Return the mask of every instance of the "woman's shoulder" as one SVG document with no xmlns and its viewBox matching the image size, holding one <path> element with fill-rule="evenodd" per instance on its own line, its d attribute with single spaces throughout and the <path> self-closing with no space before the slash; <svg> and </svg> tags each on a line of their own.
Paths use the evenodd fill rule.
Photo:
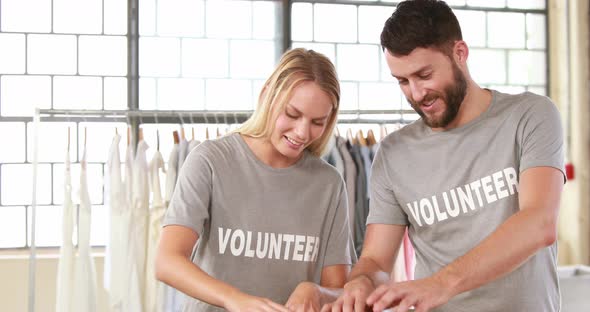
<svg viewBox="0 0 590 312">
<path fill-rule="evenodd" d="M 214 139 L 206 140 L 201 143 L 192 150 L 189 155 L 190 156 L 204 159 L 210 163 L 214 163 L 229 158 L 236 154 L 236 150 L 240 147 L 235 136 L 237 134 L 230 134 L 228 135 Z"/>
<path fill-rule="evenodd" d="M 315 178 L 323 180 L 323 182 L 330 182 L 336 184 L 344 184 L 343 178 L 336 168 L 321 158 L 308 154 L 308 164 L 309 165 L 305 166 L 314 177 Z"/>
</svg>

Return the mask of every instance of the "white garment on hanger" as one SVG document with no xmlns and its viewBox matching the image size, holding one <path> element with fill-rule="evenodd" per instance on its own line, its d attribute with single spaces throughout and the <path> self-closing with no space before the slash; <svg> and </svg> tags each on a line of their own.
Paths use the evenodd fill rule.
<svg viewBox="0 0 590 312">
<path fill-rule="evenodd" d="M 166 177 L 166 181 L 164 197 L 166 208 L 170 201 L 175 187 L 177 177 L 178 169 L 179 148 L 179 144 L 174 144 L 168 159 L 168 165 Z"/>
<path fill-rule="evenodd" d="M 129 258 L 131 263 L 131 270 L 129 271 L 129 305 L 126 311 L 144 311 L 145 299 L 145 283 L 147 247 L 147 240 L 149 216 L 149 197 L 148 174 L 148 166 L 146 158 L 147 143 L 143 140 L 138 143 L 135 159 L 133 163 L 131 216 L 129 224 L 130 252 Z"/>
<path fill-rule="evenodd" d="M 87 173 L 86 150 L 84 150 L 83 156 L 81 161 L 80 188 L 80 199 L 78 229 L 78 257 L 76 265 L 75 282 L 75 287 L 71 295 L 74 301 L 73 307 L 74 311 L 96 312 L 97 306 L 97 297 L 96 276 L 94 262 L 91 255 L 90 244 L 91 222 L 91 205 L 87 182 Z"/>
<path fill-rule="evenodd" d="M 75 220 L 74 208 L 72 200 L 71 169 L 69 151 L 66 154 L 64 177 L 64 193 L 62 213 L 62 244 L 60 250 L 60 255 L 57 274 L 56 295 L 56 300 L 55 311 L 68 312 L 74 311 L 72 308 L 72 295 L 74 283 L 75 256 L 74 251 L 74 247 L 72 242 Z"/>
<path fill-rule="evenodd" d="M 125 275 L 128 252 L 128 222 L 129 218 L 126 199 L 125 198 L 125 190 L 122 178 L 121 165 L 119 149 L 120 136 L 116 134 L 110 147 L 107 165 L 108 165 L 108 173 L 107 186 L 105 190 L 107 193 L 109 212 L 109 239 L 107 243 L 104 264 L 104 286 L 109 295 L 109 302 L 110 306 L 113 311 L 121 311 L 127 292 Z"/>
<path fill-rule="evenodd" d="M 155 257 L 161 231 L 161 224 L 166 211 L 162 194 L 159 174 L 161 169 L 164 169 L 164 161 L 160 151 L 156 151 L 149 165 L 149 184 L 152 197 L 152 203 L 150 209 L 150 215 L 148 239 L 146 278 L 146 300 L 145 311 L 150 312 L 157 312 L 164 311 L 162 306 L 164 299 L 164 284 L 156 280 L 155 275 Z"/>
</svg>

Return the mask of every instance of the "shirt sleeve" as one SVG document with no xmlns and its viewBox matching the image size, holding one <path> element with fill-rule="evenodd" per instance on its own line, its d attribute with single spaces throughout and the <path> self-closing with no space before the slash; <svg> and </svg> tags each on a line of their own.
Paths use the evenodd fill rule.
<svg viewBox="0 0 590 312">
<path fill-rule="evenodd" d="M 529 109 L 524 114 L 519 126 L 521 159 L 520 157 L 520 172 L 530 168 L 544 166 L 553 167 L 561 171 L 564 177 L 565 182 L 564 156 L 564 147 L 563 132 L 560 115 L 554 103 L 547 98 L 538 96 L 534 100 L 537 102 L 531 104 Z"/>
<path fill-rule="evenodd" d="M 337 203 L 331 228 L 327 241 L 326 254 L 324 261 L 323 267 L 333 265 L 346 264 L 350 265 L 356 263 L 356 255 L 352 238 L 352 233 L 350 227 L 348 211 L 348 205 L 347 194 L 344 183 L 341 180 L 341 185 L 339 189 L 339 193 L 336 197 Z"/>
<path fill-rule="evenodd" d="M 210 164 L 200 151 L 195 151 L 189 155 L 179 173 L 177 183 L 169 205 L 163 222 L 163 226 L 172 225 L 181 225 L 192 229 L 201 237 L 205 224 L 209 219 L 209 211 L 212 189 L 212 169 Z"/>
<path fill-rule="evenodd" d="M 386 145 L 381 145 L 377 151 L 372 166 L 372 173 L 370 179 L 370 195 L 369 212 L 367 220 L 367 224 L 385 224 L 408 225 L 409 221 L 407 215 L 399 204 L 395 196 L 393 189 L 393 184 L 388 175 L 389 170 L 387 162 L 387 157 L 388 149 Z"/>
</svg>

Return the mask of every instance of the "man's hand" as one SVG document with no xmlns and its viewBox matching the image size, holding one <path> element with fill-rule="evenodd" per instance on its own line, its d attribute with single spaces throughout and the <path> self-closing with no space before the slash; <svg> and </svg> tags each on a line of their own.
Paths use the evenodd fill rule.
<svg viewBox="0 0 590 312">
<path fill-rule="evenodd" d="M 450 289 L 439 276 L 435 275 L 434 276 L 423 279 L 398 283 L 392 282 L 380 286 L 367 298 L 367 304 L 373 306 L 373 311 L 377 312 L 389 308 L 396 307 L 396 312 L 407 312 L 413 306 L 416 312 L 426 312 L 449 301 L 452 296 Z"/>
<path fill-rule="evenodd" d="M 296 288 L 290 296 L 285 306 L 291 311 L 302 312 L 319 312 L 321 304 L 320 303 L 320 299 L 321 295 L 317 285 L 313 283 L 309 282 L 301 282 Z"/>
<path fill-rule="evenodd" d="M 366 302 L 369 296 L 375 289 L 371 280 L 366 275 L 361 275 L 345 284 L 343 293 L 337 300 L 329 304 L 324 305 L 321 311 L 324 312 L 351 311 L 360 312 L 364 312 L 367 307 Z"/>
</svg>

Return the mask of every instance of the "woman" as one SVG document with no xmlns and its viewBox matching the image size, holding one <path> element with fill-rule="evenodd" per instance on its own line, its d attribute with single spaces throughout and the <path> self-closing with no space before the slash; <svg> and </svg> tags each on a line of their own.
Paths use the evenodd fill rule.
<svg viewBox="0 0 590 312">
<path fill-rule="evenodd" d="M 231 311 L 245 310 L 286 311 L 298 309 L 319 310 L 322 304 L 336 298 L 335 289 L 343 287 L 351 265 L 355 258 L 349 229 L 345 186 L 337 171 L 319 158 L 329 139 L 336 122 L 340 93 L 335 68 L 326 57 L 311 50 L 295 49 L 285 53 L 261 92 L 257 109 L 241 128 L 226 137 L 204 142 L 190 153 L 179 175 L 176 189 L 165 218 L 156 264 L 157 278 L 192 297 L 185 305 L 185 311 L 214 311 L 219 307 Z"/>
</svg>

